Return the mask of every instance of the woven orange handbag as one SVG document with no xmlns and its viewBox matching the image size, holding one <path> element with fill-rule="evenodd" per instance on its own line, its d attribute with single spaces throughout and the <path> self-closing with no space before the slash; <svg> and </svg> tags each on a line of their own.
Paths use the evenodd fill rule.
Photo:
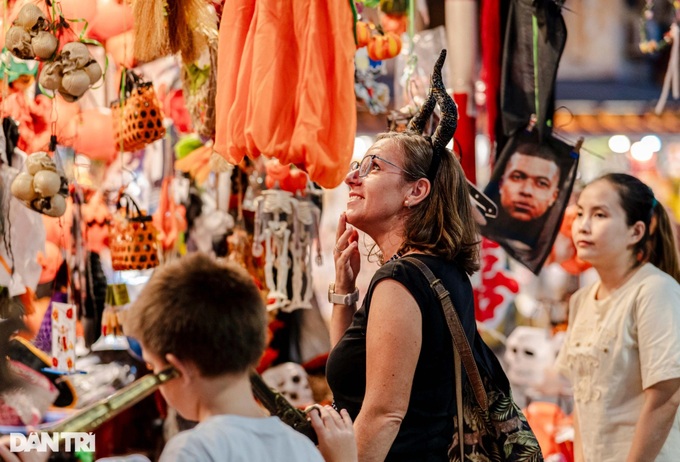
<svg viewBox="0 0 680 462">
<path fill-rule="evenodd" d="M 110 249 L 113 269 L 117 271 L 124 270 L 141 270 L 156 267 L 159 263 L 159 249 L 157 231 L 152 222 L 152 217 L 144 214 L 132 198 L 126 194 L 121 194 L 117 202 L 118 212 L 114 218 L 110 228 Z"/>
<path fill-rule="evenodd" d="M 130 151 L 140 150 L 152 142 L 164 137 L 166 132 L 163 122 L 164 116 L 151 82 L 144 82 L 140 76 L 128 69 L 124 69 L 121 78 L 121 88 L 119 100 L 115 101 L 111 104 L 115 145 L 117 150 Z"/>
</svg>

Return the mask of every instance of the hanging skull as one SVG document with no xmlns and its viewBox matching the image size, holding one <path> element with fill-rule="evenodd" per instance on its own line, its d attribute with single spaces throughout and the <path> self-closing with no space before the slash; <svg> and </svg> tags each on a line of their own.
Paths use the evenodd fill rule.
<svg viewBox="0 0 680 462">
<path fill-rule="evenodd" d="M 31 36 L 36 36 L 40 30 L 46 30 L 47 21 L 45 16 L 41 9 L 34 4 L 28 3 L 22 7 L 18 14 L 18 15 L 13 24 L 22 28 L 29 32 Z"/>
<path fill-rule="evenodd" d="M 528 387 L 538 387 L 544 382 L 546 370 L 553 364 L 557 352 L 551 339 L 549 331 L 545 328 L 517 326 L 507 338 L 505 357 L 508 369 L 508 378 L 513 386 Z"/>
<path fill-rule="evenodd" d="M 56 51 L 59 44 L 58 40 L 52 33 L 45 31 L 40 31 L 31 41 L 34 54 L 41 59 L 49 59 Z"/>
<path fill-rule="evenodd" d="M 39 78 L 39 82 L 42 87 L 48 90 L 57 90 L 61 86 L 62 74 L 62 66 L 60 61 L 54 61 L 45 64 L 40 74 Z"/>
<path fill-rule="evenodd" d="M 305 370 L 301 365 L 291 362 L 287 362 L 270 368 L 262 373 L 262 377 L 266 384 L 279 392 L 294 406 L 302 408 L 314 403 L 313 395 L 309 383 L 307 374 Z"/>
<path fill-rule="evenodd" d="M 38 151 L 28 156 L 25 162 L 25 166 L 26 170 L 29 174 L 34 175 L 42 170 L 47 170 L 51 171 L 56 172 L 56 166 L 54 162 L 50 156 L 44 151 Z"/>
<path fill-rule="evenodd" d="M 92 58 L 86 45 L 80 42 L 70 42 L 65 44 L 60 53 L 60 59 L 63 65 L 64 74 L 77 69 L 83 69 L 89 63 Z"/>
<path fill-rule="evenodd" d="M 16 57 L 22 59 L 32 59 L 35 57 L 31 42 L 31 36 L 27 31 L 20 27 L 16 26 L 12 26 L 7 31 L 5 39 L 5 45 L 10 52 Z"/>
</svg>

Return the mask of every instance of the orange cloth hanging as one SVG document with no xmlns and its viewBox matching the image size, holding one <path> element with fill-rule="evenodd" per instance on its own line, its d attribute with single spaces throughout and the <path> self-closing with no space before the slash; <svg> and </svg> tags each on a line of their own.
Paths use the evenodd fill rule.
<svg viewBox="0 0 680 462">
<path fill-rule="evenodd" d="M 243 136 L 243 132 L 245 121 L 245 107 L 232 110 L 237 94 L 248 92 L 249 78 L 245 74 L 245 69 L 250 69 L 250 59 L 244 51 L 247 36 L 255 11 L 255 0 L 242 0 L 234 3 L 229 14 L 225 15 L 220 23 L 218 53 L 218 69 L 216 99 L 216 136 L 214 149 L 228 161 L 237 165 L 245 156 L 245 140 Z"/>
<path fill-rule="evenodd" d="M 312 180 L 327 188 L 335 187 L 343 180 L 351 158 L 356 127 L 355 100 L 353 86 L 353 59 L 355 48 L 352 32 L 352 14 L 346 2 L 320 2 L 313 0 L 261 0 L 254 4 L 252 0 L 239 0 L 233 8 L 234 14 L 223 16 L 220 30 L 215 151 L 234 164 L 240 163 L 245 155 L 256 157 L 263 153 L 279 159 L 285 164 L 293 163 L 309 172 Z"/>
</svg>

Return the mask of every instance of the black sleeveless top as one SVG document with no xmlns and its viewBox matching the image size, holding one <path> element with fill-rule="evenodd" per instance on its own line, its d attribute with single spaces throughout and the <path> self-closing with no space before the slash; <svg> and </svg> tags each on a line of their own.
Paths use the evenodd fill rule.
<svg viewBox="0 0 680 462">
<path fill-rule="evenodd" d="M 454 368 L 451 336 L 440 304 L 424 275 L 412 264 L 402 260 L 395 260 L 384 265 L 376 272 L 370 284 L 361 308 L 355 313 L 352 324 L 330 354 L 326 370 L 328 382 L 338 409 L 346 408 L 352 418 L 356 419 L 364 399 L 366 383 L 366 329 L 371 300 L 376 283 L 386 278 L 394 279 L 407 288 L 418 304 L 422 315 L 422 345 L 415 372 L 407 412 L 394 442 L 385 461 L 434 461 L 448 462 L 447 450 L 452 440 L 454 429 L 453 421 L 456 412 Z M 468 277 L 462 269 L 434 255 L 408 255 L 417 258 L 427 265 L 449 292 L 471 346 L 477 336 L 474 312 L 473 291 Z M 399 305 L 392 308 L 398 311 Z"/>
</svg>

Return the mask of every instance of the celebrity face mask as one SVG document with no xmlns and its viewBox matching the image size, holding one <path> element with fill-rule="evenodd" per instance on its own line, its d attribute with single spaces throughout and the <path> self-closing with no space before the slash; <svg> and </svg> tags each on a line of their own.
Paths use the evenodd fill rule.
<svg viewBox="0 0 680 462">
<path fill-rule="evenodd" d="M 559 167 L 552 161 L 537 157 L 516 153 L 511 156 L 506 167 L 500 187 L 501 205 L 512 218 L 522 221 L 529 221 L 540 218 L 557 199 L 559 182 Z"/>
</svg>

